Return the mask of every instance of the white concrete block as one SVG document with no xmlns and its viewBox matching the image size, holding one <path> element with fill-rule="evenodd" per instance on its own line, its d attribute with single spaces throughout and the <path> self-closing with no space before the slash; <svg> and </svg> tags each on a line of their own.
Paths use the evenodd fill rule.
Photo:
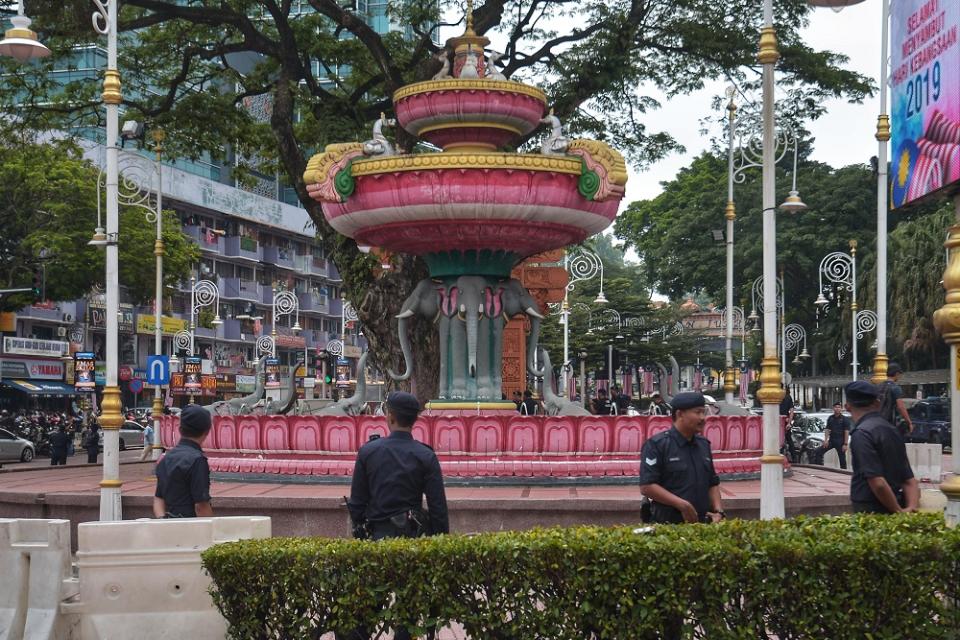
<svg viewBox="0 0 960 640">
<path fill-rule="evenodd" d="M 0 519 L 0 640 L 62 640 L 74 637 L 76 618 L 60 614 L 61 599 L 72 595 L 71 540 L 69 520 L 27 519 Z"/>
<path fill-rule="evenodd" d="M 836 450 L 831 448 L 824 453 L 823 460 L 823 466 L 836 469 L 840 469 L 840 463 L 839 456 Z"/>
<path fill-rule="evenodd" d="M 97 640 L 223 638 L 226 633 L 226 622 L 215 608 L 208 593 L 211 581 L 201 566 L 200 553 L 214 544 L 243 539 L 271 537 L 271 520 L 266 517 L 195 518 L 82 523 L 78 528 L 79 543 L 77 557 L 80 587 L 79 601 L 65 606 L 68 610 L 81 612 L 82 639 Z"/>
<path fill-rule="evenodd" d="M 923 467 L 924 462 L 921 458 L 920 452 L 920 448 L 922 445 L 914 443 L 905 443 L 906 451 L 909 463 L 914 475 L 917 479 L 921 479 L 926 471 Z"/>
</svg>

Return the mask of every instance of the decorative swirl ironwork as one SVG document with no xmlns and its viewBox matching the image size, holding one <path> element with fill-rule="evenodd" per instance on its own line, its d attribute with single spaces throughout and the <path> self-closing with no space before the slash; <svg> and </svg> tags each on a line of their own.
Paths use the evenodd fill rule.
<svg viewBox="0 0 960 640">
<path fill-rule="evenodd" d="M 827 291 L 830 287 L 824 288 L 822 278 L 826 277 L 828 281 L 834 284 L 840 285 L 849 291 L 853 291 L 853 258 L 848 254 L 841 252 L 832 252 L 824 257 L 820 264 L 821 286 L 821 291 Z"/>
<path fill-rule="evenodd" d="M 96 7 L 96 9 L 91 16 L 93 27 L 99 34 L 106 35 L 110 34 L 109 7 L 111 2 L 116 0 L 92 0 Z"/>
<path fill-rule="evenodd" d="M 762 314 L 765 312 L 764 302 L 763 281 L 763 275 L 754 280 L 752 288 L 752 297 L 753 307 Z M 775 280 L 776 298 L 776 308 L 777 312 L 783 312 L 783 282 L 778 276 Z"/>
<path fill-rule="evenodd" d="M 275 313 L 278 315 L 289 315 L 299 311 L 299 301 L 296 295 L 290 291 L 282 291 L 275 294 L 274 301 Z"/>
<path fill-rule="evenodd" d="M 746 179 L 745 172 L 749 169 L 763 167 L 763 124 L 762 113 L 754 111 L 745 111 L 737 119 L 737 145 L 740 155 L 732 174 L 733 181 L 738 184 L 744 184 Z M 784 157 L 789 149 L 797 145 L 797 136 L 793 128 L 783 121 L 779 121 L 780 127 L 774 132 L 774 164 L 779 163 Z"/>
<path fill-rule="evenodd" d="M 789 352 L 791 350 L 806 344 L 806 331 L 801 325 L 794 323 L 785 326 L 783 335 L 785 352 Z"/>
<path fill-rule="evenodd" d="M 862 338 L 865 334 L 874 330 L 877 328 L 878 320 L 877 314 L 872 310 L 862 310 L 857 313 L 856 318 L 856 325 L 857 331 L 856 336 L 858 339 Z"/>
<path fill-rule="evenodd" d="M 602 274 L 602 263 L 599 256 L 595 253 L 581 247 L 568 254 L 566 258 L 566 266 L 569 276 L 567 287 L 568 292 L 575 290 L 575 283 L 591 279 L 595 276 L 598 272 Z"/>
<path fill-rule="evenodd" d="M 630 328 L 640 328 L 646 325 L 646 319 L 642 317 L 629 317 L 623 320 L 624 326 Z"/>
<path fill-rule="evenodd" d="M 847 346 L 845 344 L 841 344 L 837 350 L 837 357 L 839 361 L 844 361 L 848 352 Z"/>
<path fill-rule="evenodd" d="M 177 332 L 173 337 L 174 347 L 176 351 L 185 350 L 190 350 L 191 342 L 191 333 L 187 330 L 184 329 Z"/>
<path fill-rule="evenodd" d="M 193 288 L 195 299 L 194 313 L 198 313 L 201 307 L 209 306 L 215 304 L 219 297 L 219 290 L 216 284 L 209 280 L 201 280 L 196 282 Z"/>
<path fill-rule="evenodd" d="M 601 313 L 602 317 L 609 317 L 609 320 L 606 320 L 604 324 L 611 326 L 615 325 L 618 329 L 622 326 L 621 317 L 620 313 L 614 309 L 606 309 Z"/>
<path fill-rule="evenodd" d="M 329 353 L 338 356 L 342 355 L 343 351 L 343 343 L 340 339 L 335 339 L 327 342 L 325 346 L 325 350 Z"/>
<path fill-rule="evenodd" d="M 258 356 L 268 354 L 272 355 L 274 351 L 275 342 L 273 337 L 269 335 L 262 335 L 257 340 L 256 345 Z"/>
<path fill-rule="evenodd" d="M 345 322 L 351 322 L 359 320 L 357 312 L 353 306 L 348 300 L 344 300 L 343 305 L 343 317 Z"/>
<path fill-rule="evenodd" d="M 733 329 L 743 331 L 745 328 L 745 317 L 743 309 L 738 306 L 732 307 L 733 325 Z M 721 312 L 720 327 L 721 329 L 725 329 L 727 325 L 727 317 L 732 314 L 727 312 L 726 308 L 721 308 L 717 310 Z"/>
</svg>

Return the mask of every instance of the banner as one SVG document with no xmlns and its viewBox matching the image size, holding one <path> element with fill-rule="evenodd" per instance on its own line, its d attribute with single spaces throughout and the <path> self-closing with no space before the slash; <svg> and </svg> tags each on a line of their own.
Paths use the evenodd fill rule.
<svg viewBox="0 0 960 640">
<path fill-rule="evenodd" d="M 201 358 L 195 357 L 186 357 L 183 359 L 184 365 L 184 378 L 183 387 L 188 392 L 196 392 L 202 388 L 201 378 L 202 372 L 202 362 Z"/>
<path fill-rule="evenodd" d="M 3 352 L 9 354 L 46 356 L 59 357 L 67 353 L 69 346 L 67 342 L 61 341 L 26 338 L 6 336 L 3 340 Z"/>
<path fill-rule="evenodd" d="M 279 388 L 281 385 L 279 360 L 275 358 L 268 358 L 265 363 L 265 388 Z"/>
<path fill-rule="evenodd" d="M 186 320 L 165 316 L 161 316 L 161 331 L 163 335 L 171 336 L 181 330 L 187 329 L 188 323 Z M 153 315 L 137 314 L 136 331 L 139 334 L 154 335 L 155 331 L 155 319 Z"/>
<path fill-rule="evenodd" d="M 892 207 L 897 208 L 913 203 L 960 181 L 960 46 L 957 39 L 960 26 L 960 4 L 955 0 L 899 0 L 891 6 L 892 49 L 890 85 L 891 89 L 892 143 L 891 148 Z"/>
<path fill-rule="evenodd" d="M 74 383 L 75 389 L 79 392 L 90 392 L 95 391 L 96 384 L 95 375 L 95 369 L 96 365 L 94 352 L 78 352 L 74 354 Z"/>
</svg>

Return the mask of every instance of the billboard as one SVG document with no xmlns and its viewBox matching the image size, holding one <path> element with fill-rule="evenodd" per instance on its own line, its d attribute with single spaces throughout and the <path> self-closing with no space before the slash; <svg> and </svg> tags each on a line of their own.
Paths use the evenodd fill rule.
<svg viewBox="0 0 960 640">
<path fill-rule="evenodd" d="M 191 393 L 201 390 L 202 359 L 198 357 L 185 357 L 183 361 L 184 365 L 183 374 L 184 372 L 184 381 L 183 385 L 184 389 Z"/>
<path fill-rule="evenodd" d="M 74 373 L 75 371 L 74 385 L 77 392 L 90 392 L 95 391 L 96 384 L 95 373 L 95 367 L 96 365 L 94 353 L 90 352 L 78 352 L 74 354 Z"/>
<path fill-rule="evenodd" d="M 955 0 L 896 0 L 891 6 L 891 79 L 892 152 L 891 175 L 893 208 L 905 206 L 960 182 L 960 45 L 957 40 L 960 27 L 960 4 Z"/>
<path fill-rule="evenodd" d="M 281 387 L 281 377 L 279 360 L 275 358 L 268 358 L 265 362 L 265 388 L 275 389 Z"/>
</svg>

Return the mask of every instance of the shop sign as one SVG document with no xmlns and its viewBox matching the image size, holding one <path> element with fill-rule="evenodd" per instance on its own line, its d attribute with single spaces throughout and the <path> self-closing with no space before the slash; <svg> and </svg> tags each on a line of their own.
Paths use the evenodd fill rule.
<svg viewBox="0 0 960 640">
<path fill-rule="evenodd" d="M 88 307 L 88 322 L 91 328 L 97 330 L 105 331 L 106 327 L 106 307 L 92 302 Z M 125 333 L 133 333 L 135 313 L 132 305 L 126 304 L 120 304 L 118 314 L 118 331 Z"/>
<path fill-rule="evenodd" d="M 279 388 L 281 385 L 279 360 L 275 358 L 268 358 L 265 363 L 265 388 Z"/>
<path fill-rule="evenodd" d="M 2 364 L 2 378 L 62 380 L 64 373 L 64 362 L 57 360 L 19 360 L 3 359 Z"/>
<path fill-rule="evenodd" d="M 163 335 L 171 336 L 179 331 L 187 329 L 188 324 L 186 320 L 165 316 L 161 316 L 161 331 Z M 155 335 L 155 318 L 153 315 L 137 314 L 136 330 L 137 334 Z"/>
<path fill-rule="evenodd" d="M 254 391 L 256 386 L 256 376 L 253 375 L 237 374 L 235 378 L 235 391 L 239 393 L 250 393 Z"/>
<path fill-rule="evenodd" d="M 4 349 L 4 353 L 9 354 L 47 356 L 59 357 L 68 352 L 68 344 L 62 341 L 35 339 L 5 336 L 3 341 Z"/>
<path fill-rule="evenodd" d="M 195 357 L 184 357 L 184 379 L 183 386 L 188 391 L 197 391 L 201 389 L 202 362 L 201 358 Z"/>
<path fill-rule="evenodd" d="M 201 377 L 201 388 L 203 397 L 213 397 L 217 395 L 218 386 L 216 376 L 214 375 L 203 374 Z"/>
<path fill-rule="evenodd" d="M 79 352 L 74 354 L 74 363 L 75 377 L 74 386 L 77 391 L 88 392 L 95 391 L 96 383 L 95 369 L 96 365 L 94 352 Z"/>
</svg>

